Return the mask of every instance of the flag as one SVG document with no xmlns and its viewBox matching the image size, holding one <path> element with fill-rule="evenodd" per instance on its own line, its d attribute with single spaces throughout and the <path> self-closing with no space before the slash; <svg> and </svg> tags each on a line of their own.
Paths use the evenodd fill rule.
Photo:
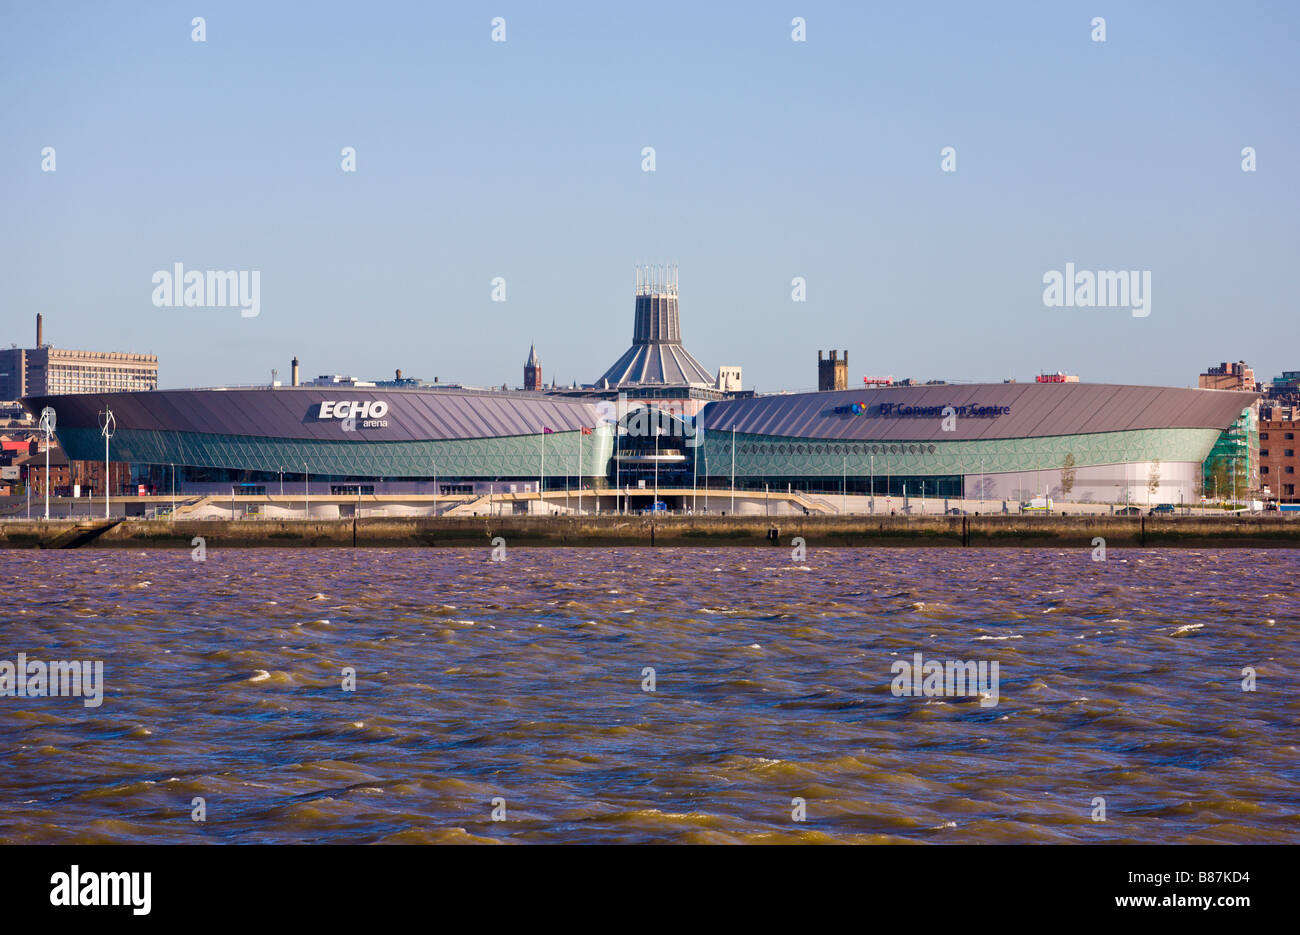
<svg viewBox="0 0 1300 935">
<path fill-rule="evenodd" d="M 589 427 L 584 426 L 580 428 L 583 435 L 591 435 L 593 430 Z"/>
<path fill-rule="evenodd" d="M 543 429 L 543 433 L 546 434 L 552 434 L 554 433 L 552 429 L 544 426 Z"/>
</svg>

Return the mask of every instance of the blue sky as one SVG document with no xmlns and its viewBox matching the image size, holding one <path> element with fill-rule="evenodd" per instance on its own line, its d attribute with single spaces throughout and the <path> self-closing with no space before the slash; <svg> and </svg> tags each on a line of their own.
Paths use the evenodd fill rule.
<svg viewBox="0 0 1300 935">
<path fill-rule="evenodd" d="M 341 373 L 518 386 L 529 343 L 536 340 L 547 380 L 592 382 L 630 343 L 635 263 L 679 263 L 684 344 L 708 367 L 743 365 L 745 385 L 763 391 L 814 387 L 817 349 L 849 349 L 851 382 L 867 374 L 987 381 L 1064 369 L 1091 381 L 1189 385 L 1208 363 L 1245 358 L 1263 378 L 1300 367 L 1295 280 L 1298 232 L 1300 6 L 1292 3 L 751 3 L 737 5 L 568 3 L 8 3 L 0 15 L 0 302 L 3 343 L 32 344 L 34 313 L 45 312 L 47 341 L 66 347 L 157 352 L 164 386 L 263 382 L 297 353 L 306 374 Z M 155 308 L 151 275 L 179 261 L 188 268 L 261 270 L 261 315 L 243 319 L 235 309 Z M 1124 309 L 1044 307 L 1042 276 L 1071 262 L 1079 269 L 1152 271 L 1151 316 L 1137 319 Z M 957 172 L 940 172 L 942 147 L 957 148 Z M 342 147 L 357 148 L 357 172 L 340 171 Z M 489 41 L 493 16 L 506 18 L 507 42 Z M 807 278 L 807 302 L 790 301 L 794 276 Z M 807 42 L 790 41 L 792 17 L 807 20 Z M 1256 148 L 1258 172 L 1240 171 L 1244 146 Z M 206 42 L 191 42 L 191 17 L 206 18 Z M 1106 17 L 1106 42 L 1091 41 L 1093 16 Z M 57 171 L 41 172 L 41 150 L 55 147 Z M 656 172 L 641 171 L 643 146 L 656 148 Z M 507 302 L 490 299 L 495 276 L 506 278 Z"/>
</svg>

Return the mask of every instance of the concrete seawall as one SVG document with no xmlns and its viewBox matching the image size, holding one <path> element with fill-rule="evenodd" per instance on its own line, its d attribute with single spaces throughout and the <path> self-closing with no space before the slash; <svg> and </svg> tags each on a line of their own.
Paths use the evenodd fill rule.
<svg viewBox="0 0 1300 935">
<path fill-rule="evenodd" d="M 490 547 L 492 538 L 502 537 L 509 546 L 721 546 L 790 545 L 793 538 L 801 536 L 809 547 L 853 546 L 1016 547 L 1092 547 L 1094 538 L 1104 538 L 1108 547 L 1211 547 L 1300 548 L 1300 518 L 1255 515 L 1215 517 L 1013 516 L 872 517 L 856 516 L 757 517 L 681 516 L 492 517 L 392 518 L 328 521 L 308 520 L 27 522 L 0 523 L 0 548 L 189 548 L 194 537 L 202 537 L 207 547 Z"/>
</svg>

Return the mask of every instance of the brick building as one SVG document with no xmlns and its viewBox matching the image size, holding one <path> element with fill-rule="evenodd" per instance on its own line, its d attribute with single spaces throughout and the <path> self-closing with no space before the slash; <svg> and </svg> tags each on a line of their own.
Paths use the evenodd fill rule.
<svg viewBox="0 0 1300 935">
<path fill-rule="evenodd" d="M 1211 367 L 1198 376 L 1198 387 L 1202 389 L 1239 390 L 1254 392 L 1258 389 L 1253 370 L 1242 361 L 1236 362 L 1224 362 L 1216 367 Z"/>
<path fill-rule="evenodd" d="M 1296 440 L 1300 437 L 1300 407 L 1274 405 L 1261 408 L 1259 427 L 1259 443 L 1260 485 L 1266 492 L 1264 496 L 1284 502 L 1300 502 L 1297 486 L 1300 463 L 1297 453 L 1300 447 Z"/>
<path fill-rule="evenodd" d="M 105 465 L 102 461 L 70 461 L 60 447 L 52 447 L 49 453 L 49 474 L 50 492 L 52 496 L 71 496 L 75 485 L 80 485 L 79 495 L 103 497 Z M 33 496 L 43 496 L 46 488 L 46 453 L 42 450 L 26 456 L 18 462 L 25 483 L 30 483 Z M 132 482 L 130 464 L 116 461 L 110 463 L 111 495 L 116 496 L 135 495 L 139 489 Z"/>
</svg>

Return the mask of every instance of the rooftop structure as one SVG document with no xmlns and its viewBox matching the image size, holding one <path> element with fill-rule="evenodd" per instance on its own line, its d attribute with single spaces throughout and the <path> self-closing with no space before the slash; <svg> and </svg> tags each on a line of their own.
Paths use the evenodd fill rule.
<svg viewBox="0 0 1300 935">
<path fill-rule="evenodd" d="M 1218 366 L 1209 368 L 1198 376 L 1198 387 L 1204 389 L 1238 390 L 1253 391 L 1257 389 L 1253 369 L 1241 361 L 1236 362 L 1223 362 Z"/>
</svg>

